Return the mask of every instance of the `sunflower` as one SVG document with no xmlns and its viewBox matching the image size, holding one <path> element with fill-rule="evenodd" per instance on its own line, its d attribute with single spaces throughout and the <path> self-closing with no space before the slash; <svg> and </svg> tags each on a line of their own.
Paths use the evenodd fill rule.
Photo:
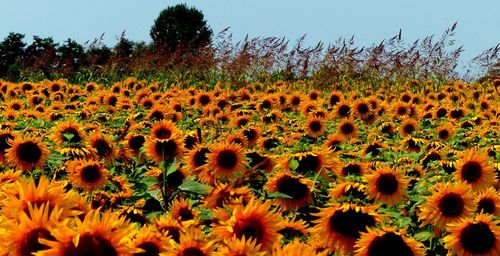
<svg viewBox="0 0 500 256">
<path fill-rule="evenodd" d="M 6 157 L 8 162 L 24 171 L 28 171 L 35 168 L 42 168 L 50 152 L 46 145 L 41 142 L 39 138 L 28 138 L 26 139 L 18 137 L 10 141 L 11 148 L 7 149 Z"/>
<path fill-rule="evenodd" d="M 11 148 L 12 145 L 9 142 L 15 139 L 16 134 L 14 132 L 7 130 L 0 130 L 0 163 L 4 163 L 6 162 L 6 158 L 7 150 Z"/>
<path fill-rule="evenodd" d="M 219 247 L 217 251 L 213 256 L 265 256 L 267 252 L 261 252 L 261 245 L 256 243 L 258 242 L 254 239 L 247 239 L 244 237 L 240 239 L 235 237 L 229 238 L 231 239 L 224 240 L 223 244 L 219 244 Z"/>
<path fill-rule="evenodd" d="M 472 186 L 473 190 L 478 191 L 485 189 L 496 184 L 497 177 L 495 173 L 494 166 L 488 159 L 488 153 L 484 151 L 480 151 L 475 149 L 469 149 L 462 154 L 459 159 L 457 165 L 457 170 L 455 173 L 455 177 L 459 180 L 467 183 Z"/>
<path fill-rule="evenodd" d="M 325 208 L 315 215 L 319 217 L 319 219 L 315 220 L 315 226 L 311 229 L 311 233 L 317 233 L 322 239 L 322 244 L 332 249 L 337 253 L 344 254 L 352 253 L 354 250 L 354 244 L 361 236 L 361 232 L 366 232 L 368 227 L 376 226 L 379 218 L 375 210 L 378 206 L 360 206 L 356 204 L 344 203 L 335 203 L 331 207 Z"/>
<path fill-rule="evenodd" d="M 287 244 L 282 246 L 277 245 L 272 255 L 277 256 L 293 256 L 314 255 L 318 255 L 316 252 L 316 248 L 312 245 L 308 243 L 301 242 L 300 240 L 295 239 Z"/>
<path fill-rule="evenodd" d="M 107 160 L 111 160 L 117 157 L 117 150 L 115 146 L 113 144 L 111 140 L 111 139 L 96 131 L 95 131 L 90 134 L 90 135 L 88 139 L 88 143 L 93 150 L 94 150 L 97 157 L 101 159 Z"/>
<path fill-rule="evenodd" d="M 399 127 L 399 130 L 402 136 L 405 137 L 413 135 L 417 130 L 418 128 L 418 123 L 413 119 L 407 119 L 403 121 Z"/>
<path fill-rule="evenodd" d="M 333 151 L 334 152 L 336 152 L 340 150 L 340 144 L 341 144 L 345 141 L 344 137 L 337 134 L 330 134 L 327 139 L 324 143 L 324 147 Z"/>
<path fill-rule="evenodd" d="M 209 148 L 203 145 L 199 144 L 192 149 L 188 151 L 187 152 L 184 157 L 184 162 L 187 166 L 189 170 L 195 173 L 199 172 L 201 168 L 202 168 L 206 165 L 208 160 L 207 155 L 211 152 Z"/>
<path fill-rule="evenodd" d="M 181 234 L 179 243 L 171 243 L 168 251 L 166 255 L 179 256 L 193 255 L 200 256 L 208 256 L 213 254 L 214 248 L 214 244 L 216 241 L 202 234 L 200 230 L 192 229 L 187 232 Z"/>
<path fill-rule="evenodd" d="M 272 192 L 277 193 L 281 193 L 288 196 L 290 198 L 280 198 L 272 200 L 277 204 L 291 210 L 296 210 L 296 209 L 304 206 L 308 203 L 312 201 L 311 191 L 313 182 L 310 180 L 300 175 L 294 175 L 285 171 L 281 171 L 269 177 L 265 186 L 266 190 Z"/>
<path fill-rule="evenodd" d="M 177 220 L 181 222 L 183 221 L 187 221 L 195 219 L 198 214 L 198 211 L 194 210 L 193 211 L 192 203 L 182 198 L 183 199 L 176 199 L 171 203 L 169 207 L 170 211 L 169 213 L 172 217 L 172 218 Z"/>
<path fill-rule="evenodd" d="M 366 191 L 367 187 L 365 184 L 358 182 L 346 181 L 342 181 L 339 183 L 335 184 L 330 188 L 329 193 L 329 194 L 333 199 L 338 201 L 342 199 L 349 199 L 349 197 L 351 197 L 356 200 L 366 200 Z"/>
<path fill-rule="evenodd" d="M 384 203 L 389 206 L 393 206 L 404 202 L 407 197 L 407 187 L 409 182 L 400 171 L 389 167 L 380 167 L 375 171 L 363 177 L 368 185 L 366 192 L 369 199 L 374 199 L 376 203 Z"/>
<path fill-rule="evenodd" d="M 396 118 L 403 118 L 410 115 L 410 108 L 408 103 L 400 101 L 397 102 L 393 103 L 392 106 L 393 116 Z"/>
<path fill-rule="evenodd" d="M 2 200 L 0 205 L 2 209 L 2 215 L 12 219 L 16 218 L 20 212 L 28 213 L 28 205 L 31 204 L 39 207 L 43 204 L 46 204 L 50 209 L 54 209 L 57 207 L 63 211 L 61 215 L 62 217 L 75 216 L 79 214 L 79 211 L 75 210 L 77 200 L 74 199 L 74 194 L 68 193 L 64 187 L 66 185 L 61 182 L 50 182 L 47 177 L 41 176 L 37 185 L 34 180 L 20 179 L 16 183 L 11 189 L 4 191 L 6 198 Z"/>
<path fill-rule="evenodd" d="M 346 177 L 350 175 L 358 176 L 362 177 L 368 168 L 367 164 L 363 162 L 356 162 L 350 161 L 350 162 L 343 164 L 342 168 L 339 168 L 336 173 L 337 177 Z"/>
<path fill-rule="evenodd" d="M 135 225 L 128 222 L 125 217 L 118 217 L 110 211 L 101 212 L 100 210 L 91 210 L 81 221 L 80 218 L 73 218 L 73 225 L 69 226 L 61 226 L 53 230 L 52 234 L 56 241 L 44 239 L 40 239 L 40 243 L 48 247 L 48 250 L 39 251 L 38 255 L 42 256 L 49 255 L 120 255 L 142 251 L 141 250 L 130 247 L 130 240 L 135 233 Z"/>
<path fill-rule="evenodd" d="M 342 100 L 335 105 L 334 112 L 334 116 L 338 118 L 346 118 L 350 117 L 351 113 L 351 107 L 346 101 Z"/>
<path fill-rule="evenodd" d="M 235 144 L 220 144 L 212 146 L 210 150 L 211 152 L 207 154 L 208 163 L 209 163 L 208 167 L 210 172 L 215 176 L 224 179 L 228 179 L 235 176 L 238 173 L 244 169 L 247 163 L 246 159 L 244 157 L 244 152 L 243 148 L 239 145 Z"/>
<path fill-rule="evenodd" d="M 491 187 L 489 188 L 481 191 L 477 194 L 475 199 L 476 211 L 477 213 L 490 214 L 495 216 L 499 216 L 500 214 L 500 196 L 498 192 L 494 189 Z"/>
<path fill-rule="evenodd" d="M 474 217 L 465 218 L 459 222 L 448 225 L 448 235 L 443 238 L 445 248 L 449 250 L 449 253 L 463 256 L 490 255 L 500 255 L 500 220 L 494 220 L 494 217 L 490 215 L 479 214 Z"/>
<path fill-rule="evenodd" d="M 125 145 L 125 150 L 127 151 L 134 156 L 138 157 L 143 146 L 146 140 L 145 136 L 141 134 L 132 133 L 128 133 L 125 137 L 126 147 Z"/>
<path fill-rule="evenodd" d="M 443 230 L 447 224 L 455 222 L 464 217 L 467 217 L 474 209 L 473 196 L 471 188 L 468 184 L 457 182 L 455 183 L 438 183 L 433 186 L 434 190 L 430 196 L 425 197 L 426 203 L 422 205 L 421 210 L 418 215 L 420 220 L 422 221 L 422 225 L 429 224 L 433 224 L 436 231 Z"/>
<path fill-rule="evenodd" d="M 254 146 L 262 132 L 262 131 L 258 126 L 256 127 L 250 127 L 243 130 L 242 133 L 244 136 L 246 140 L 246 144 L 249 146 Z"/>
<path fill-rule="evenodd" d="M 282 235 L 284 239 L 288 239 L 291 240 L 297 238 L 301 238 L 305 237 L 309 234 L 309 230 L 308 225 L 305 221 L 299 220 L 292 220 L 288 218 L 286 218 L 281 221 L 279 225 L 278 233 Z"/>
<path fill-rule="evenodd" d="M 407 230 L 396 231 L 396 228 L 392 228 L 382 227 L 382 229 L 377 229 L 367 228 L 367 232 L 361 233 L 360 239 L 355 243 L 356 250 L 355 256 L 381 255 L 390 256 L 425 256 L 425 249 L 423 244 L 411 238 L 404 235 Z"/>
<path fill-rule="evenodd" d="M 326 125 L 324 120 L 325 119 L 312 116 L 306 120 L 305 129 L 307 132 L 307 134 L 313 137 L 318 137 L 324 134 L 326 129 Z"/>
<path fill-rule="evenodd" d="M 152 125 L 151 134 L 151 138 L 155 139 L 164 140 L 172 138 L 170 137 L 175 137 L 180 134 L 180 131 L 173 122 L 167 120 L 164 120 L 156 122 Z"/>
<path fill-rule="evenodd" d="M 240 239 L 251 239 L 261 246 L 261 251 L 270 251 L 275 243 L 279 241 L 280 236 L 277 231 L 279 227 L 280 216 L 276 213 L 270 210 L 271 206 L 270 200 L 263 203 L 253 199 L 245 206 L 237 205 L 232 211 L 230 219 L 222 222 L 219 226 L 214 227 L 214 233 L 221 240 L 229 239 L 233 237 Z"/>
<path fill-rule="evenodd" d="M 178 158 L 182 157 L 183 147 L 182 138 L 178 135 L 170 137 L 169 139 L 155 139 L 151 137 L 147 138 L 145 144 L 144 142 L 144 147 L 146 154 L 148 158 L 157 163 L 174 158 Z"/>
<path fill-rule="evenodd" d="M 439 139 L 444 141 L 450 139 L 448 138 L 452 137 L 455 131 L 452 125 L 448 123 L 449 124 L 442 125 L 436 128 L 436 131 Z"/>
<path fill-rule="evenodd" d="M 0 232 L 0 243 L 4 251 L 3 252 L 9 252 L 13 255 L 30 255 L 48 248 L 47 246 L 40 243 L 38 239 L 55 240 L 55 239 L 51 234 L 51 230 L 56 227 L 59 223 L 61 212 L 57 207 L 51 210 L 48 204 L 43 204 L 39 206 L 28 203 L 28 213 L 24 212 L 20 212 L 16 221 L 11 221 L 7 223 L 8 227 L 4 232 Z"/>
<path fill-rule="evenodd" d="M 330 93 L 328 97 L 328 103 L 329 107 L 334 108 L 337 104 L 343 100 L 344 100 L 344 94 L 338 91 L 334 91 Z"/>
<path fill-rule="evenodd" d="M 350 119 L 346 118 L 339 123 L 337 127 L 337 131 L 336 133 L 337 135 L 342 137 L 345 139 L 349 139 L 357 136 L 357 129 L 355 123 Z"/>
<path fill-rule="evenodd" d="M 367 119 L 371 112 L 371 109 L 370 104 L 363 99 L 359 99 L 354 102 L 354 115 L 359 118 L 363 120 Z"/>
<path fill-rule="evenodd" d="M 289 170 L 293 170 L 295 173 L 302 174 L 306 174 L 311 172 L 318 174 L 323 168 L 329 172 L 337 172 L 340 167 L 341 169 L 341 162 L 331 150 L 322 150 L 314 150 L 310 152 L 299 153 L 294 155 L 290 158 L 283 158 L 286 160 L 282 163 L 282 167 Z M 291 161 L 299 163 L 293 169 L 290 165 Z M 322 175 L 326 177 L 326 172 Z"/>
<path fill-rule="evenodd" d="M 168 251 L 168 241 L 169 237 L 164 235 L 159 232 L 155 225 L 144 225 L 137 233 L 131 242 L 131 247 L 143 250 L 143 252 L 134 254 L 135 255 L 141 255 L 145 256 L 150 255 L 159 255 Z"/>
<path fill-rule="evenodd" d="M 69 177 L 72 184 L 76 187 L 82 188 L 87 191 L 93 191 L 104 186 L 107 181 L 107 170 L 99 162 L 92 160 L 76 160 L 68 163 Z"/>
<path fill-rule="evenodd" d="M 171 215 L 161 215 L 158 219 L 156 216 L 153 220 L 155 226 L 156 226 L 157 230 L 164 234 L 168 235 L 174 242 L 179 243 L 180 243 L 180 237 L 181 233 L 185 231 L 185 226 L 184 228 L 183 223 L 178 222 L 177 220 L 173 219 Z"/>
<path fill-rule="evenodd" d="M 253 197 L 252 190 L 246 187 L 235 187 L 232 185 L 219 182 L 215 182 L 214 189 L 204 198 L 204 202 L 203 207 L 210 209 L 220 208 L 232 205 L 241 204 L 245 205 L 250 202 Z"/>
</svg>

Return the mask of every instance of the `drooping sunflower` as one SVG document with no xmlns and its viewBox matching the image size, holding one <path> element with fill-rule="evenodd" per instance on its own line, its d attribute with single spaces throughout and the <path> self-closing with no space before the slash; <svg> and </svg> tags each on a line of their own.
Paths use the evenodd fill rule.
<svg viewBox="0 0 500 256">
<path fill-rule="evenodd" d="M 243 170 L 247 163 L 247 162 L 244 156 L 244 152 L 243 148 L 239 145 L 235 144 L 225 144 L 221 144 L 212 146 L 210 150 L 211 152 L 207 154 L 208 162 L 208 168 L 211 173 L 217 177 L 223 179 L 228 179 L 235 176 L 239 172 Z"/>
<path fill-rule="evenodd" d="M 473 149 L 469 149 L 462 154 L 459 159 L 457 165 L 457 170 L 455 173 L 455 177 L 459 180 L 467 183 L 472 186 L 473 190 L 478 191 L 485 189 L 496 184 L 497 178 L 495 173 L 494 166 L 488 159 L 488 153 L 484 151 L 480 150 Z"/>
<path fill-rule="evenodd" d="M 491 187 L 487 189 L 480 191 L 476 196 L 474 201 L 476 206 L 476 211 L 477 213 L 490 214 L 494 216 L 499 216 L 500 214 L 500 196 L 499 192 Z"/>
<path fill-rule="evenodd" d="M 261 251 L 270 251 L 275 243 L 279 241 L 278 224 L 280 220 L 280 216 L 276 213 L 270 210 L 271 206 L 270 200 L 263 203 L 253 199 L 245 206 L 237 205 L 232 211 L 231 216 L 227 221 L 223 221 L 220 225 L 214 228 L 215 235 L 221 240 L 229 239 L 233 237 L 240 239 L 255 240 L 261 247 Z"/>
<path fill-rule="evenodd" d="M 344 137 L 337 134 L 330 134 L 327 139 L 324 143 L 324 147 L 333 151 L 334 152 L 336 152 L 340 150 L 340 144 L 344 142 L 345 141 Z"/>
<path fill-rule="evenodd" d="M 286 195 L 291 198 L 280 198 L 272 200 L 277 204 L 293 211 L 297 209 L 306 205 L 307 203 L 312 201 L 311 190 L 313 182 L 310 180 L 300 175 L 294 175 L 288 172 L 284 171 L 280 171 L 269 177 L 265 186 L 266 190 L 271 192 L 275 192 L 281 193 Z"/>
<path fill-rule="evenodd" d="M 135 233 L 135 225 L 128 222 L 125 217 L 119 217 L 110 211 L 101 212 L 100 210 L 91 210 L 82 220 L 79 218 L 73 218 L 73 226 L 60 226 L 51 232 L 56 241 L 44 239 L 39 239 L 40 243 L 48 247 L 49 249 L 37 252 L 39 256 L 58 255 L 120 255 L 134 253 L 142 250 L 130 247 L 130 241 Z"/>
<path fill-rule="evenodd" d="M 479 214 L 474 217 L 465 218 L 459 222 L 448 225 L 448 235 L 443 238 L 445 248 L 448 249 L 450 254 L 454 254 L 464 256 L 489 255 L 500 255 L 500 220 L 494 220 L 493 215 Z"/>
<path fill-rule="evenodd" d="M 109 137 L 102 134 L 99 132 L 95 131 L 93 132 L 92 132 L 88 138 L 88 143 L 93 150 L 95 151 L 95 155 L 99 158 L 107 161 L 115 159 L 117 155 L 117 150 L 115 145 L 114 145 Z"/>
<path fill-rule="evenodd" d="M 318 255 L 315 247 L 309 243 L 305 243 L 297 239 L 295 239 L 283 246 L 277 245 L 272 255 L 277 256 L 293 256 L 314 255 Z M 328 254 L 324 254 L 322 255 L 326 255 Z"/>
<path fill-rule="evenodd" d="M 284 239 L 292 240 L 292 239 L 305 237 L 309 234 L 309 230 L 308 225 L 305 221 L 299 220 L 293 220 L 290 218 L 285 218 L 280 222 L 279 226 L 278 233 L 282 235 Z"/>
<path fill-rule="evenodd" d="M 28 171 L 37 168 L 42 168 L 50 152 L 46 145 L 37 138 L 26 138 L 26 139 L 18 137 L 10 142 L 11 148 L 7 149 L 6 157 L 8 162 L 24 171 Z"/>
<path fill-rule="evenodd" d="M 343 137 L 343 138 L 348 139 L 352 138 L 357 136 L 357 131 L 356 124 L 350 119 L 345 119 L 343 120 L 338 125 L 336 134 Z"/>
<path fill-rule="evenodd" d="M 202 167 L 203 168 L 206 165 L 208 160 L 207 155 L 211 152 L 210 149 L 206 146 L 199 144 L 192 149 L 188 151 L 187 152 L 184 157 L 184 161 L 188 167 L 188 168 L 191 172 L 198 173 Z"/>
<path fill-rule="evenodd" d="M 107 181 L 107 171 L 102 164 L 94 160 L 77 160 L 71 162 L 67 164 L 69 172 L 69 177 L 72 184 L 76 187 L 82 188 L 87 191 L 93 191 L 104 186 Z"/>
<path fill-rule="evenodd" d="M 243 130 L 242 133 L 244 136 L 246 140 L 246 142 L 248 146 L 252 146 L 255 145 L 260 136 L 262 132 L 262 130 L 260 127 L 256 126 L 257 127 L 250 127 Z"/>
<path fill-rule="evenodd" d="M 346 181 L 342 181 L 339 183 L 333 184 L 330 190 L 329 191 L 329 195 L 336 201 L 338 201 L 342 199 L 348 199 L 352 198 L 355 200 L 366 200 L 366 190 L 367 186 L 365 184 L 358 182 Z"/>
<path fill-rule="evenodd" d="M 187 221 L 192 220 L 196 218 L 198 214 L 198 211 L 194 210 L 192 205 L 193 204 L 186 200 L 187 199 L 181 198 L 183 199 L 176 199 L 171 203 L 169 207 L 170 211 L 169 213 L 172 217 L 172 218 L 177 220 L 181 222 L 183 221 Z"/>
<path fill-rule="evenodd" d="M 9 130 L 1 130 L 0 133 L 0 163 L 4 163 L 5 164 L 7 159 L 6 158 L 7 150 L 11 148 L 12 144 L 11 146 L 10 141 L 14 140 L 16 135 L 15 133 Z"/>
<path fill-rule="evenodd" d="M 216 182 L 213 190 L 204 198 L 204 202 L 203 207 L 210 209 L 221 208 L 232 205 L 239 204 L 245 205 L 250 202 L 253 197 L 252 190 L 246 187 L 233 187 L 232 185 L 219 182 Z"/>
<path fill-rule="evenodd" d="M 376 203 L 384 203 L 389 206 L 393 206 L 405 201 L 407 197 L 407 188 L 409 181 L 404 176 L 401 172 L 396 169 L 385 166 L 386 167 L 380 167 L 375 171 L 363 177 L 368 185 L 366 192 L 369 199 L 374 199 Z"/>
<path fill-rule="evenodd" d="M 362 177 L 365 173 L 368 168 L 368 167 L 367 163 L 350 161 L 350 162 L 343 164 L 341 168 L 338 169 L 336 173 L 337 177 L 345 177 L 351 175 L 358 176 Z"/>
<path fill-rule="evenodd" d="M 324 120 L 325 119 L 312 116 L 311 116 L 306 120 L 305 129 L 308 135 L 314 137 L 318 137 L 324 134 L 326 129 L 326 125 Z"/>
<path fill-rule="evenodd" d="M 356 204 L 346 203 L 337 203 L 328 208 L 324 208 L 316 215 L 320 218 L 315 221 L 316 225 L 311 229 L 311 233 L 317 233 L 322 239 L 322 244 L 332 249 L 337 253 L 344 254 L 352 253 L 354 250 L 354 244 L 361 236 L 361 232 L 366 232 L 368 227 L 372 227 L 376 225 L 379 219 L 379 217 L 375 210 L 378 206 L 361 206 Z"/>
<path fill-rule="evenodd" d="M 454 183 L 438 183 L 434 185 L 432 195 L 425 197 L 426 203 L 422 205 L 421 210 L 418 215 L 420 220 L 422 221 L 422 225 L 429 224 L 433 224 L 436 231 L 445 230 L 446 225 L 457 221 L 464 217 L 467 217 L 474 209 L 473 195 L 470 185 L 460 182 L 456 182 Z"/>
<path fill-rule="evenodd" d="M 425 256 L 425 249 L 423 244 L 405 235 L 406 230 L 396 231 L 396 227 L 389 228 L 384 226 L 383 229 L 367 228 L 367 232 L 362 232 L 360 238 L 355 245 L 356 249 L 355 254 L 357 256 L 374 256 L 378 255 L 391 256 Z"/>
<path fill-rule="evenodd" d="M 125 141 L 126 145 L 125 146 L 125 150 L 132 155 L 138 157 L 143 146 L 146 140 L 145 136 L 141 134 L 132 133 L 128 133 L 125 137 Z"/>
<path fill-rule="evenodd" d="M 332 151 L 323 149 L 321 150 L 314 150 L 310 152 L 297 153 L 290 158 L 285 158 L 283 164 L 282 162 L 281 167 L 292 171 L 292 166 L 290 166 L 291 161 L 297 161 L 298 165 L 295 167 L 294 172 L 303 175 L 311 172 L 314 173 L 319 173 L 323 169 L 329 172 L 337 172 L 340 167 L 341 169 L 341 163 L 337 156 Z M 326 177 L 326 172 L 322 174 Z"/>
</svg>

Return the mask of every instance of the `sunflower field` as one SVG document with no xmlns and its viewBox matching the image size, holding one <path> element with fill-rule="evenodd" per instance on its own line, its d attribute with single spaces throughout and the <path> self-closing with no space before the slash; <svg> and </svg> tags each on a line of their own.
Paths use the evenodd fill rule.
<svg viewBox="0 0 500 256">
<path fill-rule="evenodd" d="M 354 90 L 318 90 L 309 81 L 250 83 L 243 88 L 233 89 L 227 84 L 187 86 L 185 82 L 167 84 L 130 78 L 113 84 L 72 84 L 64 80 L 12 83 L 0 80 L 0 250 L 0 255 L 174 255 L 180 256 L 349 255 L 500 255 L 500 201 L 498 173 L 500 169 L 500 80 L 472 83 L 451 80 L 442 85 L 427 81 L 411 81 L 396 88 L 382 85 Z"/>
</svg>

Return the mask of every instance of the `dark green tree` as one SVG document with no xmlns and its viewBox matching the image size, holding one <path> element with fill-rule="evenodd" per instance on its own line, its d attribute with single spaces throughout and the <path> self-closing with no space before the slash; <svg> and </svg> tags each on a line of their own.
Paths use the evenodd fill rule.
<svg viewBox="0 0 500 256">
<path fill-rule="evenodd" d="M 204 15 L 200 11 L 193 7 L 188 7 L 184 4 L 180 4 L 169 7 L 161 12 L 155 21 L 151 29 L 150 34 L 153 40 L 155 46 L 167 49 L 171 51 L 175 50 L 179 47 L 189 50 L 196 49 L 208 45 L 211 41 L 213 32 L 209 27 L 204 19 Z"/>
<path fill-rule="evenodd" d="M 20 61 L 24 54 L 26 43 L 22 42 L 25 36 L 23 34 L 11 32 L 0 44 L 0 77 L 9 77 L 14 80 L 20 72 L 20 66 L 18 62 Z"/>
</svg>

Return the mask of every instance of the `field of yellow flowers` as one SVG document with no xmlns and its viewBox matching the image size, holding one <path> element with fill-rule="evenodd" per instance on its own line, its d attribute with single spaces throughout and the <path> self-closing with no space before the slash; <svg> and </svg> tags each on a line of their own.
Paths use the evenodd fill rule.
<svg viewBox="0 0 500 256">
<path fill-rule="evenodd" d="M 180 256 L 307 255 L 500 255 L 500 200 L 498 175 L 500 164 L 500 81 L 470 84 L 451 80 L 437 90 L 433 82 L 413 81 L 396 89 L 383 86 L 373 89 L 328 91 L 312 89 L 306 81 L 265 83 L 255 83 L 238 90 L 217 84 L 214 89 L 206 90 L 201 86 L 167 85 L 131 79 L 109 85 L 91 83 L 76 85 L 63 80 L 19 83 L 0 82 L 0 255 L 176 255 Z"/>
</svg>

